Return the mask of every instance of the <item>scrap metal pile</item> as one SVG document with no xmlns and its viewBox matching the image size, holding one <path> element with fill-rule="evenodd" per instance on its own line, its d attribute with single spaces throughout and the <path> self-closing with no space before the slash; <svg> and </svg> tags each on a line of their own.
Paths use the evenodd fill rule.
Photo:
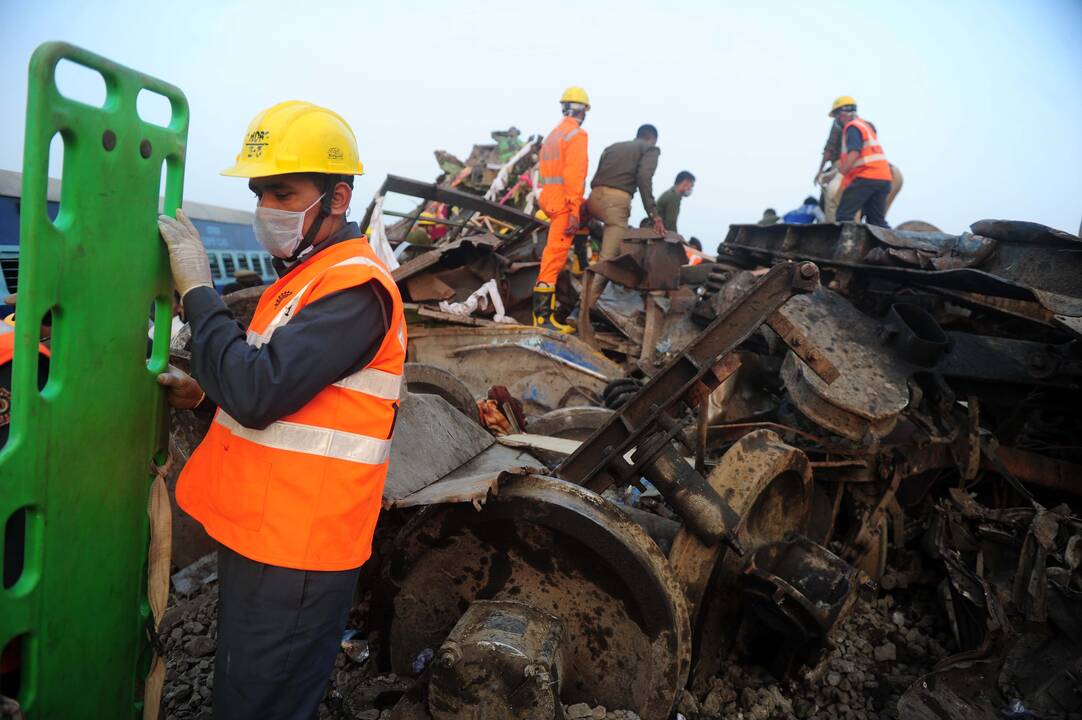
<svg viewBox="0 0 1082 720">
<path fill-rule="evenodd" d="M 378 198 L 397 192 L 415 198 L 418 209 L 388 236 L 403 264 L 393 272 L 409 308 L 408 394 L 403 397 L 360 625 L 378 669 L 406 679 L 393 718 L 560 718 L 577 703 L 625 710 L 647 720 L 670 718 L 686 692 L 702 698 L 732 662 L 761 667 L 779 679 L 823 672 L 848 615 L 881 592 L 926 585 L 937 598 L 951 655 L 907 690 L 890 713 L 927 718 L 1077 717 L 1082 699 L 1082 241 L 1029 222 L 984 221 L 962 236 L 891 231 L 859 224 L 732 226 L 716 262 L 686 268 L 680 243 L 642 231 L 629 231 L 622 256 L 593 268 L 612 281 L 591 312 L 580 312 L 578 336 L 560 335 L 524 325 L 545 231 L 542 220 L 474 193 L 391 176 Z M 445 234 L 425 245 L 405 240 L 435 204 L 446 205 Z M 181 456 L 203 433 L 191 418 L 174 431 Z M 252 298 L 226 297 L 241 316 Z M 183 333 L 173 359 L 184 360 Z"/>
</svg>

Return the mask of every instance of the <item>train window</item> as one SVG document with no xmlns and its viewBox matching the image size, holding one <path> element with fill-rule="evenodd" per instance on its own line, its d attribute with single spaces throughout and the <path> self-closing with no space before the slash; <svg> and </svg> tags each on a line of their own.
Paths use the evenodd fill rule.
<svg viewBox="0 0 1082 720">
<path fill-rule="evenodd" d="M 241 254 L 237 256 L 237 264 L 239 268 L 246 269 L 250 269 L 248 260 L 247 256 Z"/>
<path fill-rule="evenodd" d="M 232 278 L 235 270 L 234 257 L 229 253 L 223 253 L 222 258 L 224 266 L 224 274 L 228 277 Z"/>
<path fill-rule="evenodd" d="M 17 292 L 18 266 L 18 257 L 0 259 L 0 268 L 2 268 L 2 273 L 8 292 L 13 294 Z"/>
<path fill-rule="evenodd" d="M 216 280 L 221 279 L 222 275 L 219 260 L 217 253 L 208 253 L 208 257 L 211 271 L 212 278 Z"/>
<path fill-rule="evenodd" d="M 263 274 L 263 269 L 261 264 L 259 255 L 256 253 L 250 253 L 249 256 L 250 261 L 252 270 L 258 274 L 262 276 Z"/>
<path fill-rule="evenodd" d="M 273 277 L 275 273 L 272 262 L 272 257 L 268 254 L 263 254 L 263 260 L 264 274 Z"/>
</svg>

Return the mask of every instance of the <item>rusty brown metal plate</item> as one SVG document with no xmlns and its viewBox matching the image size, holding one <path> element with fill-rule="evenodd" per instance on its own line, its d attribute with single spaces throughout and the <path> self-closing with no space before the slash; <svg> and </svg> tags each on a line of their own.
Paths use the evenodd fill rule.
<svg viewBox="0 0 1082 720">
<path fill-rule="evenodd" d="M 912 369 L 879 341 L 879 323 L 859 311 L 846 298 L 819 287 L 815 292 L 793 297 L 776 313 L 801 333 L 816 348 L 817 354 L 837 369 L 838 377 L 828 384 L 806 363 L 791 353 L 785 358 L 781 375 L 793 400 L 801 412 L 817 423 L 848 439 L 861 442 L 870 434 L 872 438 L 882 438 L 895 426 L 898 414 L 907 407 L 909 400 L 907 381 Z"/>
</svg>

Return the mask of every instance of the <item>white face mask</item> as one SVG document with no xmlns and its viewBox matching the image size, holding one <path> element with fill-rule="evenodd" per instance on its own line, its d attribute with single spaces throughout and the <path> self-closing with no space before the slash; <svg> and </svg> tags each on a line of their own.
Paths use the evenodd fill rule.
<svg viewBox="0 0 1082 720">
<path fill-rule="evenodd" d="M 685 197 L 689 197 L 692 195 L 693 191 L 693 187 L 684 191 L 683 196 Z"/>
<path fill-rule="evenodd" d="M 291 258 L 296 251 L 303 237 L 304 220 L 307 212 L 324 198 L 323 194 L 303 211 L 289 211 L 257 206 L 253 222 L 253 228 L 256 239 L 271 255 L 280 258 Z"/>
</svg>

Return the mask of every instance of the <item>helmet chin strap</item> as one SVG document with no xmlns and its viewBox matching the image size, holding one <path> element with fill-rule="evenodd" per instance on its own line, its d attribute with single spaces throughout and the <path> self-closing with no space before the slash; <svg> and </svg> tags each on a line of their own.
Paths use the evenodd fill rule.
<svg viewBox="0 0 1082 720">
<path fill-rule="evenodd" d="M 320 230 L 325 219 L 331 216 L 331 210 L 334 190 L 339 180 L 337 175 L 328 175 L 324 187 L 323 196 L 321 200 L 318 214 L 309 229 L 304 235 L 295 252 L 289 257 L 284 260 L 289 263 L 296 262 L 299 258 L 313 243 Z"/>
</svg>

